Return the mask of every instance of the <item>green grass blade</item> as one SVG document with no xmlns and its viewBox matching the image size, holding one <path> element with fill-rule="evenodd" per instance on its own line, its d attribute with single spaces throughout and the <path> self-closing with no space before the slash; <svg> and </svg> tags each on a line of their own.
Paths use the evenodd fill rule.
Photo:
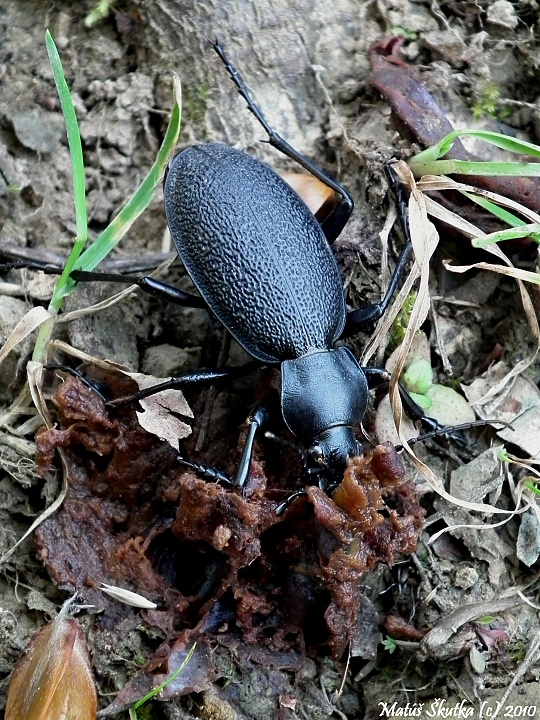
<svg viewBox="0 0 540 720">
<path fill-rule="evenodd" d="M 76 270 L 93 270 L 110 252 L 127 232 L 133 223 L 146 208 L 152 200 L 161 181 L 168 162 L 173 153 L 179 135 L 181 118 L 181 90 L 180 81 L 177 75 L 173 73 L 174 95 L 174 104 L 167 130 L 154 164 L 141 184 L 132 197 L 110 224 L 87 249 L 79 258 L 75 265 Z"/>
<path fill-rule="evenodd" d="M 523 176 L 536 177 L 540 176 L 540 163 L 515 162 L 475 161 L 454 160 L 450 159 L 448 160 L 441 160 L 425 163 L 421 163 L 410 161 L 409 164 L 415 176 L 434 175 L 449 175 L 462 174 L 474 176 Z"/>
<path fill-rule="evenodd" d="M 60 310 L 63 297 L 68 294 L 67 289 L 71 283 L 69 276 L 87 241 L 87 218 L 84 171 L 84 165 L 79 127 L 70 91 L 65 78 L 59 53 L 48 29 L 45 36 L 46 46 L 66 125 L 66 130 L 72 167 L 74 194 L 75 215 L 77 232 L 77 236 L 63 271 L 56 284 L 48 309 L 54 315 Z M 46 354 L 46 349 L 54 328 L 54 319 L 52 318 L 40 327 L 33 350 L 32 360 L 42 361 Z"/>
<path fill-rule="evenodd" d="M 469 199 L 491 213 L 502 221 L 513 227 L 523 226 L 523 220 L 517 216 L 484 197 L 468 192 L 461 190 L 460 192 Z"/>
<path fill-rule="evenodd" d="M 461 190 L 460 192 L 474 202 L 490 212 L 499 219 L 513 228 L 518 228 L 522 232 L 524 225 L 523 219 L 517 216 L 484 197 L 468 192 Z M 530 230 L 530 236 L 533 241 L 540 243 L 540 234 Z M 528 234 L 516 236 L 519 237 L 526 237 Z M 491 240 L 484 245 L 491 244 Z M 474 245 L 480 248 L 481 245 Z M 495 243 L 500 240 L 494 240 Z"/>
<path fill-rule="evenodd" d="M 453 145 L 455 140 L 458 136 L 458 131 L 454 131 L 441 139 L 439 142 L 432 146 L 427 148 L 411 158 L 408 163 L 415 174 L 416 174 L 416 167 L 434 162 L 449 152 Z"/>
<path fill-rule="evenodd" d="M 158 694 L 180 674 L 191 660 L 197 644 L 196 641 L 190 649 L 185 659 L 172 675 L 142 698 L 132 705 L 130 709 L 130 718 L 137 718 L 136 710 L 139 708 Z"/>
<path fill-rule="evenodd" d="M 84 167 L 81 141 L 77 119 L 70 91 L 64 76 L 62 65 L 55 43 L 48 29 L 46 35 L 46 45 L 65 120 L 68 141 L 72 165 L 77 234 L 78 239 L 85 238 L 87 233 L 87 215 L 85 190 Z"/>
<path fill-rule="evenodd" d="M 540 232 L 540 223 L 532 223 L 527 225 L 522 225 L 506 230 L 499 231 L 479 238 L 475 238 L 471 241 L 473 246 L 479 248 L 483 248 L 492 244 L 506 240 L 529 237 L 535 240 Z"/>
<path fill-rule="evenodd" d="M 58 312 L 61 306 L 62 300 L 69 292 L 68 287 L 73 285 L 69 278 L 70 273 L 84 248 L 87 240 L 88 226 L 85 188 L 84 165 L 81 140 L 78 123 L 70 91 L 64 75 L 63 69 L 59 54 L 50 32 L 47 30 L 45 38 L 47 50 L 65 121 L 68 143 L 72 166 L 74 194 L 75 213 L 77 236 L 63 271 L 56 285 L 49 309 L 53 312 Z"/>
<path fill-rule="evenodd" d="M 440 174 L 459 173 L 475 175 L 483 174 L 498 175 L 528 174 L 533 175 L 540 174 L 540 165 L 537 166 L 538 173 L 531 170 L 522 173 L 520 169 L 525 165 L 535 167 L 535 163 L 493 163 L 493 165 L 501 166 L 492 170 L 473 167 L 480 164 L 473 161 L 448 160 L 443 162 L 454 163 L 447 166 L 439 165 L 438 160 L 448 153 L 457 138 L 461 136 L 473 137 L 507 151 L 540 158 L 540 146 L 529 142 L 490 131 L 478 130 L 463 130 L 450 133 L 433 146 L 414 156 L 408 163 L 416 177 L 428 174 Z M 464 163 L 469 163 L 468 169 L 461 169 Z M 516 166 L 515 170 L 509 169 L 512 165 Z"/>
<path fill-rule="evenodd" d="M 540 158 L 540 146 L 526 141 L 495 132 L 482 130 L 464 130 L 455 132 L 456 136 L 466 136 L 473 137 L 504 150 L 515 153 L 527 155 Z"/>
</svg>

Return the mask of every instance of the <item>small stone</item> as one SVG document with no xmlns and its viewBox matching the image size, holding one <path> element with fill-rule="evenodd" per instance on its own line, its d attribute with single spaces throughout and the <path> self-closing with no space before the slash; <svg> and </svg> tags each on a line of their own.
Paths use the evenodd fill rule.
<svg viewBox="0 0 540 720">
<path fill-rule="evenodd" d="M 464 589 L 468 589 L 474 586 L 479 580 L 479 576 L 477 572 L 474 568 L 470 567 L 465 567 L 457 569 L 455 576 L 455 585 L 460 588 Z"/>
<path fill-rule="evenodd" d="M 519 22 L 512 3 L 507 0 L 497 0 L 491 4 L 487 11 L 487 20 L 490 24 L 514 30 Z"/>
<path fill-rule="evenodd" d="M 49 154 L 56 150 L 65 131 L 62 120 L 60 115 L 48 113 L 39 108 L 35 107 L 30 110 L 19 112 L 10 116 L 14 131 L 20 143 L 27 148 L 38 153 Z"/>
</svg>

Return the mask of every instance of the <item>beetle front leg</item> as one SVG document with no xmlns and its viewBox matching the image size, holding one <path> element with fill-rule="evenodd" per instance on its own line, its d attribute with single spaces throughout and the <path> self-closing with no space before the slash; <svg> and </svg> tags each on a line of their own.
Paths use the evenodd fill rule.
<svg viewBox="0 0 540 720">
<path fill-rule="evenodd" d="M 248 430 L 241 458 L 233 484 L 236 487 L 244 488 L 248 480 L 251 460 L 253 451 L 253 447 L 256 434 L 260 427 L 267 423 L 268 419 L 268 412 L 264 406 L 258 406 L 254 411 L 248 420 Z"/>
<path fill-rule="evenodd" d="M 217 482 L 227 487 L 236 487 L 244 489 L 249 477 L 249 473 L 255 437 L 257 432 L 268 420 L 268 414 L 265 406 L 257 406 L 248 420 L 248 430 L 242 454 L 236 474 L 235 478 L 231 480 L 226 474 L 210 466 L 189 461 L 179 458 L 178 461 L 182 466 L 192 470 L 198 474 L 205 480 L 212 482 Z"/>
<path fill-rule="evenodd" d="M 402 282 L 408 262 L 412 254 L 412 245 L 409 241 L 403 248 L 400 255 L 388 288 L 383 299 L 379 302 L 347 313 L 347 318 L 345 328 L 341 338 L 347 338 L 361 331 L 366 325 L 376 322 L 384 315 L 397 288 Z"/>
<path fill-rule="evenodd" d="M 390 187 L 395 195 L 400 222 L 406 242 L 400 254 L 388 288 L 383 299 L 379 302 L 359 309 L 348 312 L 346 323 L 342 338 L 347 338 L 363 329 L 367 325 L 376 322 L 384 315 L 397 288 L 402 283 L 407 265 L 412 255 L 413 248 L 410 233 L 408 217 L 408 208 L 403 186 L 388 162 L 385 167 Z"/>
</svg>

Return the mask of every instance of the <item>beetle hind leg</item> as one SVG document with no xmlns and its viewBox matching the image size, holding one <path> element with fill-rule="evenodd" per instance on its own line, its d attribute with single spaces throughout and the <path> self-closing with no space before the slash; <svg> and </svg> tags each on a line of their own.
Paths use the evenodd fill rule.
<svg viewBox="0 0 540 720">
<path fill-rule="evenodd" d="M 400 222 L 406 242 L 401 252 L 387 290 L 381 301 L 347 313 L 346 323 L 342 338 L 347 338 L 361 331 L 365 326 L 378 321 L 386 311 L 398 286 L 403 282 L 407 266 L 413 254 L 413 250 L 408 221 L 408 209 L 403 187 L 392 168 L 391 164 L 387 163 L 385 168 L 389 183 L 396 200 Z"/>
<path fill-rule="evenodd" d="M 354 205 L 353 199 L 349 193 L 341 184 L 334 180 L 283 139 L 270 125 L 259 108 L 254 101 L 244 80 L 234 65 L 229 59 L 220 43 L 216 39 L 212 44 L 215 51 L 221 60 L 240 94 L 246 102 L 249 110 L 255 117 L 267 134 L 269 144 L 296 162 L 324 184 L 330 188 L 342 198 L 320 225 L 327 239 L 331 243 L 338 237 L 346 224 L 352 212 Z"/>
</svg>

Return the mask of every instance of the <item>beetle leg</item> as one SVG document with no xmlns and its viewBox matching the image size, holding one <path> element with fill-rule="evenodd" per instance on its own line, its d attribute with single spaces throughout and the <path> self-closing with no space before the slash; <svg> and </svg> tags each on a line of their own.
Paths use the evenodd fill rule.
<svg viewBox="0 0 540 720">
<path fill-rule="evenodd" d="M 88 388 L 100 397 L 104 404 L 108 402 L 107 391 L 102 384 L 87 377 L 85 373 L 77 369 L 66 365 L 55 363 L 49 363 L 44 365 L 44 369 L 50 371 L 61 371 L 78 379 Z"/>
<path fill-rule="evenodd" d="M 108 281 L 137 285 L 144 293 L 150 294 L 162 300 L 171 302 L 186 307 L 203 308 L 208 309 L 207 304 L 203 298 L 186 292 L 168 284 L 148 276 L 140 277 L 129 276 L 113 273 L 106 273 L 75 270 L 71 273 L 70 277 L 77 282 Z"/>
<path fill-rule="evenodd" d="M 161 281 L 148 276 L 136 277 L 113 273 L 73 270 L 70 275 L 71 279 L 77 282 L 108 281 L 136 285 L 144 292 L 163 300 L 187 307 L 208 309 L 208 305 L 202 297 L 191 294 Z M 0 264 L 0 272 L 16 269 L 27 269 L 39 271 L 49 274 L 62 274 L 64 268 L 52 265 L 46 262 L 36 261 L 18 260 Z"/>
<path fill-rule="evenodd" d="M 460 431 L 489 424 L 499 424 L 512 429 L 511 424 L 498 420 L 478 420 L 451 426 L 445 426 L 434 418 L 426 415 L 423 410 L 413 399 L 405 387 L 399 382 L 399 390 L 405 412 L 414 422 L 418 422 L 428 431 L 418 437 L 407 440 L 410 445 L 443 435 L 462 445 L 466 444 Z M 391 376 L 388 371 L 380 368 L 362 368 L 365 373 L 369 389 L 374 389 L 382 385 L 389 383 Z M 403 450 L 403 446 L 399 445 L 395 447 L 397 451 Z"/>
<path fill-rule="evenodd" d="M 279 516 L 283 515 L 287 508 L 291 505 L 293 501 L 299 497 L 303 497 L 307 496 L 306 490 L 300 490 L 295 492 L 290 495 L 281 503 L 275 508 L 275 514 Z"/>
<path fill-rule="evenodd" d="M 355 310 L 348 312 L 345 328 L 341 338 L 346 338 L 360 331 L 366 325 L 378 321 L 384 314 L 398 286 L 402 280 L 409 260 L 412 254 L 412 244 L 408 241 L 402 250 L 385 296 L 380 302 Z"/>
<path fill-rule="evenodd" d="M 421 423 L 424 428 L 437 433 L 443 426 L 435 419 L 429 416 L 425 415 L 424 411 L 413 399 L 402 383 L 398 383 L 400 394 L 404 409 L 408 417 L 415 422 Z M 367 367 L 362 369 L 366 377 L 369 389 L 375 389 L 383 385 L 388 385 L 392 376 L 386 369 Z"/>
<path fill-rule="evenodd" d="M 387 163 L 385 167 L 390 187 L 395 195 L 399 217 L 406 243 L 400 254 L 388 288 L 381 302 L 348 312 L 346 323 L 342 338 L 348 337 L 358 332 L 366 325 L 378 321 L 386 311 L 398 286 L 402 281 L 409 260 L 412 254 L 412 244 L 410 234 L 408 218 L 408 208 L 403 186 L 392 168 L 391 164 Z"/>
<path fill-rule="evenodd" d="M 227 380 L 246 375 L 261 367 L 261 363 L 257 361 L 253 361 L 242 366 L 230 368 L 212 369 L 201 369 L 193 372 L 178 376 L 171 377 L 169 380 L 141 390 L 131 395 L 111 400 L 106 403 L 106 407 L 111 408 L 123 406 L 140 400 L 162 391 L 172 389 L 182 389 L 188 387 L 211 385 L 219 381 Z"/>
<path fill-rule="evenodd" d="M 267 422 L 268 418 L 268 413 L 264 406 L 258 406 L 254 411 L 248 420 L 249 425 L 246 439 L 241 458 L 233 484 L 236 487 L 244 488 L 248 480 L 254 442 L 257 430 Z"/>
<path fill-rule="evenodd" d="M 444 435 L 463 444 L 464 440 L 457 432 L 470 429 L 474 427 L 481 427 L 490 424 L 500 424 L 513 430 L 514 429 L 510 423 L 495 419 L 483 419 L 452 426 L 444 426 L 438 423 L 438 427 L 415 438 L 408 439 L 408 444 L 411 446 L 417 443 L 425 441 L 441 435 Z M 395 448 L 398 453 L 403 450 L 403 445 L 397 445 Z"/>
<path fill-rule="evenodd" d="M 212 44 L 215 51 L 220 58 L 239 92 L 246 102 L 249 110 L 255 117 L 267 134 L 269 144 L 296 162 L 330 188 L 342 198 L 321 225 L 322 230 L 330 243 L 338 237 L 346 224 L 352 212 L 354 205 L 353 199 L 347 190 L 339 183 L 331 178 L 324 172 L 283 139 L 270 125 L 259 108 L 252 99 L 250 92 L 244 80 L 228 57 L 219 42 L 215 40 Z"/>
<path fill-rule="evenodd" d="M 35 260 L 17 260 L 0 264 L 0 272 L 6 272 L 13 269 L 29 269 L 43 272 L 46 274 L 55 274 L 60 275 L 63 271 L 63 267 L 51 265 L 51 264 L 43 261 Z"/>
<path fill-rule="evenodd" d="M 232 487 L 232 482 L 227 474 L 210 466 L 199 463 L 188 461 L 182 458 L 178 457 L 177 462 L 182 466 L 193 471 L 201 476 L 205 481 L 219 483 L 228 487 Z"/>
</svg>

